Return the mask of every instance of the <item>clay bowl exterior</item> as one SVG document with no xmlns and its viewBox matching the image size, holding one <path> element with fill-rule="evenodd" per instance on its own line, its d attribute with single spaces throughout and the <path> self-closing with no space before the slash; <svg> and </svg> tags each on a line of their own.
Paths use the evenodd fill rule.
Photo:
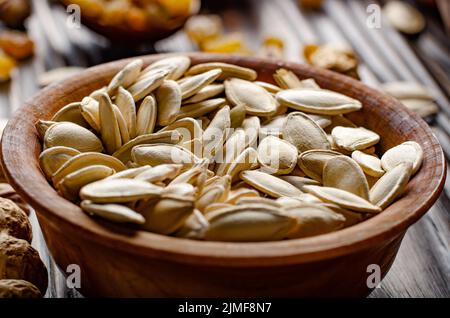
<svg viewBox="0 0 450 318">
<path fill-rule="evenodd" d="M 35 209 L 49 249 L 58 265 L 64 270 L 70 264 L 78 264 L 81 268 L 81 292 L 88 296 L 205 297 L 296 296 L 365 296 L 371 291 L 366 282 L 371 272 L 367 272 L 369 264 L 380 265 L 382 278 L 387 273 L 394 260 L 407 228 L 423 216 L 436 200 L 442 190 L 445 177 L 445 160 L 440 146 L 427 124 L 396 101 L 354 80 L 335 73 L 303 65 L 266 59 L 205 54 L 190 54 L 193 64 L 212 61 L 222 61 L 253 68 L 258 71 L 259 79 L 272 82 L 272 73 L 281 66 L 291 69 L 301 78 L 315 78 L 321 87 L 340 92 L 362 101 L 364 105 L 362 111 L 351 116 L 355 122 L 377 132 L 382 136 L 379 150 L 384 151 L 404 141 L 414 140 L 423 147 L 425 157 L 421 169 L 410 182 L 405 195 L 380 214 L 360 224 L 337 232 L 315 237 L 277 242 L 248 243 L 205 242 L 180 239 L 122 227 L 87 216 L 79 207 L 59 196 L 46 180 L 39 167 L 38 158 L 41 147 L 34 124 L 38 119 L 50 119 L 55 112 L 68 103 L 80 100 L 94 90 L 108 83 L 112 76 L 128 62 L 123 60 L 94 67 L 71 79 L 44 89 L 17 112 L 4 131 L 1 148 L 3 165 L 8 180 L 21 196 Z M 166 55 L 144 56 L 146 65 Z"/>
</svg>

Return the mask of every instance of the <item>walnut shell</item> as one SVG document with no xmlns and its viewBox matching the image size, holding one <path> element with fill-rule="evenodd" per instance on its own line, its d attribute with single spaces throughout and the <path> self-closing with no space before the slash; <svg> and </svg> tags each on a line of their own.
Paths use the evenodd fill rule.
<svg viewBox="0 0 450 318">
<path fill-rule="evenodd" d="M 27 216 L 27 215 L 17 204 L 10 200 L 5 198 L 0 198 L 0 231 L 17 238 L 25 240 L 31 243 L 32 237 L 32 228 Z"/>
<path fill-rule="evenodd" d="M 36 286 L 31 283 L 24 280 L 6 279 L 2 279 L 0 282 L 0 298 L 42 298 L 42 294 Z"/>
<path fill-rule="evenodd" d="M 0 279 L 23 279 L 32 283 L 38 287 L 42 294 L 45 294 L 48 283 L 47 269 L 41 260 L 37 251 L 25 240 L 14 238 L 1 232 L 0 237 Z"/>
</svg>

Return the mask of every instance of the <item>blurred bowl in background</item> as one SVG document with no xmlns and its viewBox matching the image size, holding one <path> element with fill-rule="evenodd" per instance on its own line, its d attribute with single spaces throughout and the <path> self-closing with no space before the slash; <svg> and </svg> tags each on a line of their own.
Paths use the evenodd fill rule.
<svg viewBox="0 0 450 318">
<path fill-rule="evenodd" d="M 112 41 L 121 42 L 141 42 L 148 41 L 153 42 L 167 37 L 174 33 L 181 28 L 189 17 L 199 12 L 201 0 L 116 0 L 112 1 L 96 0 L 60 0 L 66 7 L 70 5 L 78 5 L 81 12 L 81 22 L 90 29 L 104 36 Z"/>
</svg>

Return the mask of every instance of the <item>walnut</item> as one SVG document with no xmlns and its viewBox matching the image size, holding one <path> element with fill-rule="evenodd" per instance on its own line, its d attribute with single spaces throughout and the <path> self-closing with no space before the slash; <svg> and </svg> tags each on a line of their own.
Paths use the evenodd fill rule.
<svg viewBox="0 0 450 318">
<path fill-rule="evenodd" d="M 23 280 L 7 279 L 2 279 L 0 282 L 0 298 L 42 298 L 42 294 L 36 286 L 29 282 Z"/>
<path fill-rule="evenodd" d="M 44 294 L 47 288 L 48 283 L 47 270 L 40 258 L 38 253 L 27 241 L 9 236 L 4 233 L 0 233 L 0 279 L 22 279 L 32 283 L 38 287 L 42 294 Z"/>
<path fill-rule="evenodd" d="M 8 199 L 4 198 L 0 198 L 0 231 L 17 238 L 25 240 L 31 243 L 32 237 L 32 228 L 26 213 L 16 204 L 12 201 Z"/>
<path fill-rule="evenodd" d="M 8 183 L 4 183 L 0 181 L 0 197 L 5 198 L 6 198 L 12 201 L 16 204 L 28 215 L 30 214 L 30 209 L 28 205 L 16 192 Z"/>
</svg>

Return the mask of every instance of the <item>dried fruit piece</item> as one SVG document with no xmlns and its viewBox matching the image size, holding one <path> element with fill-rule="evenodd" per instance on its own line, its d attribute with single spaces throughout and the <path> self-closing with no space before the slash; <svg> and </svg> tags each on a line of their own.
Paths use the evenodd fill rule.
<svg viewBox="0 0 450 318">
<path fill-rule="evenodd" d="M 18 31 L 2 31 L 0 34 L 0 48 L 8 55 L 13 58 L 17 60 L 21 60 L 26 59 L 30 57 L 34 54 L 34 42 L 26 35 L 28 34 Z"/>
</svg>

